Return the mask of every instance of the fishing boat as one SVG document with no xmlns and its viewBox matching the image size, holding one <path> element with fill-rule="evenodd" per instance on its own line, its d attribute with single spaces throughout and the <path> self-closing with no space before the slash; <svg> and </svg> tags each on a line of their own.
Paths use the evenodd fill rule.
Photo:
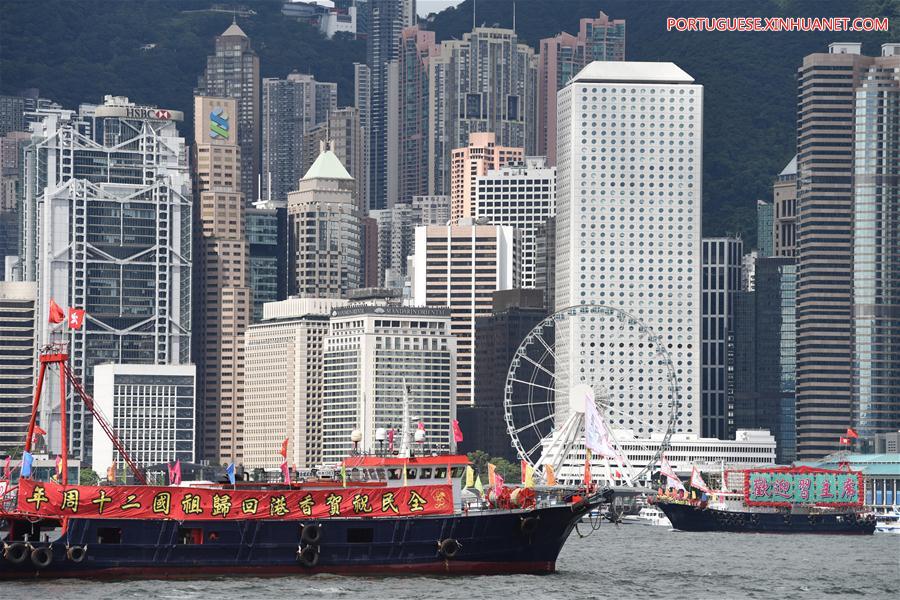
<svg viewBox="0 0 900 600">
<path fill-rule="evenodd" d="M 670 520 L 673 528 L 685 531 L 716 531 L 757 533 L 873 534 L 876 524 L 874 515 L 863 512 L 863 473 L 847 470 L 834 470 L 805 467 L 785 467 L 765 469 L 748 469 L 736 473 L 743 481 L 743 491 L 737 492 L 725 489 L 716 491 L 713 500 L 706 494 L 699 499 L 690 496 L 680 490 L 657 495 L 654 503 Z"/>
<path fill-rule="evenodd" d="M 64 434 L 60 482 L 42 482 L 23 476 L 6 492 L 0 512 L 2 548 L 0 579 L 107 577 L 167 578 L 217 575 L 252 575 L 320 573 L 553 573 L 561 547 L 584 514 L 612 500 L 612 492 L 569 489 L 496 489 L 475 508 L 462 501 L 460 477 L 468 462 L 465 456 L 350 456 L 341 466 L 348 478 L 260 484 L 212 484 L 151 486 L 69 368 L 67 355 L 58 347 L 41 353 L 39 378 L 24 450 L 29 453 L 46 369 L 58 368 L 63 389 L 68 381 L 131 468 L 138 485 L 68 485 L 65 461 L 66 445 Z M 64 432 L 66 415 L 63 402 L 61 420 Z"/>
</svg>

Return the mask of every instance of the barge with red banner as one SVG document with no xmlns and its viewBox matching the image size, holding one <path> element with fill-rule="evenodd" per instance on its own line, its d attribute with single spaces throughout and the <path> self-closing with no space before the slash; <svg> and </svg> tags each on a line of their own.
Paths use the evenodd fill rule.
<svg viewBox="0 0 900 600">
<path fill-rule="evenodd" d="M 848 470 L 834 470 L 806 467 L 751 469 L 740 472 L 744 488 L 742 492 L 730 492 L 724 490 L 703 495 L 699 500 L 680 493 L 659 495 L 654 502 L 667 516 L 675 529 L 686 531 L 713 531 L 766 533 L 873 534 L 876 523 L 874 515 L 863 513 L 863 478 L 861 473 Z"/>
<path fill-rule="evenodd" d="M 0 510 L 2 549 L 0 579 L 75 577 L 140 577 L 155 578 L 245 574 L 360 573 L 553 573 L 559 552 L 574 527 L 589 510 L 612 500 L 610 492 L 579 494 L 575 491 L 496 490 L 493 503 L 464 504 L 459 480 L 468 462 L 466 456 L 352 456 L 343 462 L 341 480 L 314 480 L 273 484 L 219 484 L 150 486 L 69 369 L 65 353 L 44 352 L 25 450 L 30 451 L 44 371 L 51 366 L 59 368 L 62 390 L 68 380 L 144 485 L 68 485 L 64 458 L 59 482 L 41 482 L 20 476 L 17 487 L 7 492 Z M 65 431 L 65 401 L 61 420 Z"/>
</svg>

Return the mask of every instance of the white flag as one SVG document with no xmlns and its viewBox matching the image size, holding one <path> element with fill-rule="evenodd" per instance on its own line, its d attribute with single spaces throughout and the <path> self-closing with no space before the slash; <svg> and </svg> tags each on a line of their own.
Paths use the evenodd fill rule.
<svg viewBox="0 0 900 600">
<path fill-rule="evenodd" d="M 593 454 L 607 458 L 614 459 L 617 457 L 617 452 L 610 442 L 610 434 L 590 394 L 585 394 L 585 403 L 584 420 L 585 426 L 585 442 L 586 446 Z"/>
<path fill-rule="evenodd" d="M 708 493 L 712 493 L 703 479 L 698 469 L 694 465 L 692 468 L 692 473 L 690 481 L 690 485 L 694 488 L 702 491 Z"/>
<path fill-rule="evenodd" d="M 674 471 L 663 454 L 661 454 L 660 461 L 660 468 L 659 472 L 666 477 L 668 486 L 682 491 L 686 491 L 680 479 Z"/>
</svg>

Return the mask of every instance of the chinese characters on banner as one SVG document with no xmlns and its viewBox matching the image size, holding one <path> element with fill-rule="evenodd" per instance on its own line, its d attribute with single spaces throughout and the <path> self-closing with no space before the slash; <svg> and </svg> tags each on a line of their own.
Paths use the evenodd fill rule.
<svg viewBox="0 0 900 600">
<path fill-rule="evenodd" d="M 748 506 L 788 506 L 796 504 L 803 504 L 825 506 L 860 506 L 863 502 L 863 481 L 862 474 L 858 472 L 822 470 L 801 467 L 796 469 L 774 469 L 748 470 L 744 472 L 745 500 Z"/>
<path fill-rule="evenodd" d="M 436 485 L 394 488 L 340 488 L 321 490 L 254 490 L 238 491 L 226 489 L 131 486 L 69 486 L 21 479 L 18 492 L 18 509 L 26 513 L 51 516 L 157 519 L 195 520 L 212 519 L 317 519 L 335 517 L 374 517 L 449 514 L 453 511 L 452 493 L 450 485 Z"/>
</svg>

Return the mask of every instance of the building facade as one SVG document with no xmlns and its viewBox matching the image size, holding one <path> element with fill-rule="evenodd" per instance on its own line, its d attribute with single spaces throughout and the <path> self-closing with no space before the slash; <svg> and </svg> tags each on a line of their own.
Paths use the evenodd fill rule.
<svg viewBox="0 0 900 600">
<path fill-rule="evenodd" d="M 0 454 L 12 455 L 25 442 L 34 392 L 34 372 L 37 351 L 36 340 L 36 311 L 37 285 L 33 282 L 0 282 L 0 314 L 4 315 L 0 323 L 0 423 Z"/>
<path fill-rule="evenodd" d="M 237 139 L 241 149 L 240 188 L 246 203 L 254 202 L 259 196 L 258 179 L 260 172 L 260 142 L 261 138 L 260 117 L 260 68 L 258 55 L 251 47 L 251 41 L 234 21 L 221 35 L 216 37 L 214 54 L 208 55 L 206 70 L 199 78 L 195 96 L 205 96 L 231 98 L 235 99 L 237 116 L 236 127 Z"/>
<path fill-rule="evenodd" d="M 457 340 L 457 366 L 456 397 L 458 406 L 472 405 L 474 400 L 475 362 L 475 319 L 491 315 L 493 304 L 492 295 L 495 291 L 520 287 L 518 276 L 520 269 L 521 237 L 519 231 L 509 226 L 474 224 L 470 221 L 459 225 L 417 227 L 415 231 L 415 254 L 413 260 L 412 291 L 413 303 L 417 306 L 450 308 L 451 330 Z"/>
<path fill-rule="evenodd" d="M 194 100 L 195 140 L 193 152 L 196 239 L 196 275 L 194 281 L 195 311 L 194 362 L 197 366 L 198 456 L 216 463 L 231 462 L 240 463 L 242 455 L 242 434 L 244 349 L 243 335 L 252 318 L 252 295 L 249 272 L 249 250 L 246 234 L 246 203 L 242 192 L 241 147 L 235 132 L 238 128 L 239 111 L 236 99 L 196 96 Z"/>
<path fill-rule="evenodd" d="M 324 349 L 323 459 L 326 463 L 343 460 L 351 452 L 351 432 L 358 430 L 362 435 L 359 451 L 376 450 L 375 434 L 377 429 L 394 429 L 397 433 L 395 445 L 398 449 L 404 434 L 411 438 L 416 421 L 424 425 L 426 440 L 421 452 L 454 451 L 455 445 L 451 424 L 456 417 L 456 339 L 450 332 L 450 317 L 446 309 L 436 308 L 362 305 L 335 309 L 332 313 Z M 411 421 L 403 423 L 404 411 Z"/>
<path fill-rule="evenodd" d="M 245 338 L 246 350 L 244 465 L 249 468 L 277 469 L 283 459 L 278 453 L 283 439 L 289 439 L 287 463 L 300 468 L 312 468 L 322 463 L 322 417 L 324 386 L 324 339 L 328 331 L 329 315 L 332 309 L 342 306 L 346 301 L 339 299 L 291 298 L 286 300 L 265 304 L 262 320 L 248 327 Z"/>
<path fill-rule="evenodd" d="M 290 234 L 290 257 L 293 274 L 290 293 L 306 297 L 345 298 L 350 290 L 360 287 L 361 263 L 361 219 L 356 203 L 355 182 L 332 150 L 322 152 L 300 182 L 298 189 L 288 195 L 288 214 Z"/>
<path fill-rule="evenodd" d="M 773 185 L 773 202 L 774 206 L 773 229 L 773 256 L 779 256 L 796 257 L 797 179 L 797 157 L 795 156 L 778 175 Z"/>
<path fill-rule="evenodd" d="M 860 435 L 868 437 L 900 430 L 900 271 L 900 43 L 883 45 L 882 55 L 865 71 L 856 90 L 853 168 L 853 292 L 852 303 L 854 350 L 853 357 L 853 422 Z"/>
<path fill-rule="evenodd" d="M 363 135 L 362 142 L 363 163 L 365 172 L 364 185 L 360 185 L 359 189 L 365 193 L 360 198 L 360 203 L 368 209 L 371 205 L 371 191 L 370 174 L 371 174 L 369 148 L 370 138 L 370 129 L 369 121 L 371 114 L 371 71 L 366 64 L 354 63 L 354 106 L 358 112 Z"/>
<path fill-rule="evenodd" d="M 597 18 L 580 18 L 578 36 L 563 32 L 553 37 L 540 40 L 537 73 L 537 139 L 536 154 L 546 156 L 550 165 L 556 165 L 557 121 L 557 93 L 588 64 L 594 61 L 625 61 L 625 20 L 611 19 L 601 11 Z"/>
<path fill-rule="evenodd" d="M 537 237 L 539 228 L 549 219 L 555 217 L 556 201 L 556 168 L 547 166 L 545 157 L 528 157 L 523 162 L 489 170 L 485 175 L 476 176 L 474 186 L 474 215 L 477 220 L 484 220 L 495 225 L 507 225 L 520 229 L 522 238 L 520 283 L 523 288 L 536 288 L 537 252 Z"/>
<path fill-rule="evenodd" d="M 311 164 L 318 152 L 309 158 L 304 143 L 304 137 L 312 127 L 326 122 L 331 111 L 337 108 L 337 84 L 319 82 L 311 75 L 295 73 L 288 74 L 287 79 L 265 78 L 262 82 L 262 161 L 260 198 L 266 200 L 285 201 L 289 192 L 295 190 L 300 179 L 305 172 L 304 165 Z"/>
<path fill-rule="evenodd" d="M 524 162 L 525 152 L 521 147 L 509 147 L 497 145 L 496 136 L 493 132 L 471 133 L 466 145 L 452 150 L 450 196 L 451 220 L 456 224 L 462 219 L 475 219 L 475 186 L 477 177 L 485 175 L 492 169 L 498 169 L 508 164 Z"/>
<path fill-rule="evenodd" d="M 30 134 L 22 131 L 14 131 L 0 137 L 0 280 L 4 280 L 3 264 L 8 257 L 17 263 L 19 251 L 23 212 L 22 200 L 24 196 L 24 165 L 23 161 L 24 149 L 30 142 Z"/>
<path fill-rule="evenodd" d="M 138 465 L 154 465 L 179 461 L 186 463 L 195 463 L 196 403 L 196 373 L 194 365 L 107 364 L 99 364 L 94 368 L 95 394 L 95 405 L 108 419 L 111 426 L 127 449 L 130 456 Z M 91 468 L 102 478 L 113 465 L 116 473 L 126 465 L 102 428 L 95 428 L 93 432 L 93 454 Z"/>
<path fill-rule="evenodd" d="M 419 225 L 446 225 L 450 220 L 451 211 L 450 206 L 450 197 L 445 195 L 426 195 L 424 196 L 413 196 L 411 204 L 419 220 Z"/>
<path fill-rule="evenodd" d="M 252 294 L 253 310 L 252 322 L 258 322 L 262 317 L 264 304 L 286 299 L 291 276 L 289 268 L 289 241 L 287 229 L 287 213 L 286 202 L 260 201 L 245 210 L 246 234 L 249 255 L 248 282 Z"/>
<path fill-rule="evenodd" d="M 743 253 L 743 242 L 738 238 L 703 238 L 702 243 L 701 326 L 701 436 L 728 439 L 733 429 L 733 387 L 731 357 L 735 317 L 735 294 L 741 290 L 741 260 Z"/>
<path fill-rule="evenodd" d="M 761 200 L 757 200 L 757 248 L 759 257 L 764 258 L 774 255 L 774 204 Z"/>
<path fill-rule="evenodd" d="M 434 32 L 422 30 L 418 25 L 404 29 L 401 35 L 398 55 L 399 133 L 398 201 L 409 203 L 414 195 L 428 195 L 428 109 L 429 105 L 428 64 L 429 57 L 437 52 Z"/>
<path fill-rule="evenodd" d="M 409 203 L 399 203 L 388 209 L 370 211 L 370 216 L 376 220 L 378 236 L 378 267 L 379 279 L 378 286 L 384 288 L 403 289 L 407 274 L 407 258 L 414 253 L 414 232 L 417 222 L 414 210 Z"/>
<path fill-rule="evenodd" d="M 72 371 L 92 394 L 94 365 L 105 362 L 157 364 L 184 364 L 191 361 L 192 196 L 186 144 L 175 126 L 184 116 L 176 111 L 136 105 L 124 97 L 106 96 L 102 105 L 82 105 L 80 111 L 48 110 L 40 113 L 40 120 L 32 124 L 32 139 L 25 152 L 22 265 L 24 280 L 38 282 L 38 348 L 52 341 L 68 341 Z M 90 459 L 91 417 L 81 402 L 69 397 L 69 447 L 74 457 Z M 87 315 L 82 329 L 55 331 L 48 322 L 49 301 L 53 299 L 61 306 L 84 308 Z M 43 403 L 41 421 L 50 435 L 51 449 L 59 451 L 59 405 Z M 58 382 L 50 381 L 51 399 L 59 398 Z"/>
<path fill-rule="evenodd" d="M 593 302 L 630 312 L 662 339 L 673 361 L 680 386 L 680 411 L 676 423 L 677 430 L 700 433 L 700 323 L 702 123 L 703 88 L 673 63 L 595 62 L 588 65 L 559 93 L 557 159 L 556 309 Z M 568 417 L 568 389 L 579 382 L 578 370 L 594 368 L 593 358 L 569 357 L 566 339 L 574 346 L 578 332 L 561 327 L 557 327 L 557 423 Z M 615 343 L 615 335 L 601 329 L 576 342 Z M 656 390 L 661 383 L 642 376 L 638 380 L 645 390 Z M 659 400 L 646 391 L 633 396 L 655 406 Z M 652 433 L 666 426 L 664 418 L 647 421 Z M 636 361 L 652 361 L 650 348 Z M 671 397 L 663 399 L 664 406 L 673 401 Z"/>
<path fill-rule="evenodd" d="M 774 257 L 758 260 L 756 291 L 739 291 L 735 296 L 733 348 L 734 422 L 735 429 L 768 429 L 777 441 L 777 459 L 780 464 L 789 464 L 796 459 L 796 266 L 794 258 Z"/>
<path fill-rule="evenodd" d="M 451 187 L 451 151 L 468 145 L 471 133 L 493 132 L 498 146 L 524 148 L 524 154 L 534 155 L 536 147 L 537 60 L 532 48 L 520 42 L 514 30 L 496 28 L 476 27 L 472 32 L 464 34 L 462 40 L 448 40 L 441 43 L 437 54 L 429 58 L 429 194 L 449 194 Z"/>
</svg>

